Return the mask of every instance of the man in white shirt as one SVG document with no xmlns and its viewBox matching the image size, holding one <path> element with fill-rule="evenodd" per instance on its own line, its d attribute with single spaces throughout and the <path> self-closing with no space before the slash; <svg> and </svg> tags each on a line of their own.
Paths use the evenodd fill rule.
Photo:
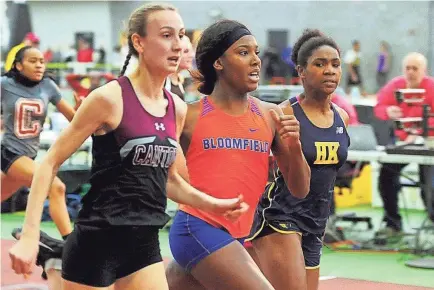
<svg viewBox="0 0 434 290">
<path fill-rule="evenodd" d="M 363 83 L 360 71 L 361 58 L 360 47 L 360 43 L 357 39 L 352 42 L 352 49 L 347 51 L 344 58 L 344 61 L 347 66 L 348 71 L 347 73 L 346 94 L 350 94 L 353 87 L 357 87 L 362 95 L 366 95 L 364 90 Z"/>
</svg>

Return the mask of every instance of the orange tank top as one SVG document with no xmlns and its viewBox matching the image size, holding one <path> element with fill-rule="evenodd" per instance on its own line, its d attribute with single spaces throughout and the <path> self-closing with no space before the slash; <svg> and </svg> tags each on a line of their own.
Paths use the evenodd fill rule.
<svg viewBox="0 0 434 290">
<path fill-rule="evenodd" d="M 186 158 L 190 181 L 191 185 L 207 194 L 219 198 L 234 198 L 243 193 L 245 202 L 249 205 L 248 213 L 243 214 L 237 222 L 233 223 L 218 215 L 213 214 L 185 205 L 181 205 L 180 209 L 217 227 L 223 227 L 235 238 L 242 238 L 249 235 L 258 202 L 267 182 L 269 161 L 268 160 L 273 134 L 264 114 L 254 98 L 248 97 L 249 104 L 247 112 L 239 116 L 231 116 L 216 107 L 208 96 L 201 100 L 200 114 L 192 135 Z"/>
</svg>

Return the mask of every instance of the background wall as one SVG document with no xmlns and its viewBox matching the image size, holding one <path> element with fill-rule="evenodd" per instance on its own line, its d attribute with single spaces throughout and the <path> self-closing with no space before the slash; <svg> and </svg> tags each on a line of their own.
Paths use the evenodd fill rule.
<svg viewBox="0 0 434 290">
<path fill-rule="evenodd" d="M 112 14 L 110 10 L 110 2 L 104 1 L 27 1 L 28 5 L 30 9 L 32 25 L 34 32 L 41 38 L 41 47 L 43 50 L 49 47 L 53 49 L 60 47 L 65 48 L 75 43 L 75 32 L 93 32 L 95 48 L 103 46 L 106 50 L 111 52 L 114 41 L 112 38 Z"/>
<path fill-rule="evenodd" d="M 237 20 L 247 25 L 254 33 L 263 50 L 267 47 L 268 30 L 288 29 L 288 44 L 293 44 L 305 27 L 318 28 L 335 39 L 341 47 L 343 53 L 351 47 L 351 40 L 359 39 L 363 55 L 362 72 L 368 88 L 372 93 L 376 90 L 375 75 L 377 56 L 380 41 L 385 40 L 390 44 L 393 57 L 391 77 L 399 75 L 402 56 L 411 51 L 418 51 L 428 56 L 431 71 L 434 71 L 434 50 L 429 48 L 434 44 L 434 11 L 433 2 L 351 1 L 312 1 L 292 2 L 252 1 L 241 2 L 227 1 L 176 1 L 172 3 L 179 9 L 187 29 L 203 29 L 215 19 L 213 15 L 219 15 L 223 17 Z M 113 47 L 119 43 L 119 36 L 123 21 L 127 20 L 131 12 L 144 1 L 67 1 L 63 2 L 51 1 L 28 1 L 34 31 L 41 37 L 41 48 L 66 46 L 74 42 L 73 34 L 78 31 L 89 31 L 95 33 L 96 47 L 104 46 L 110 59 Z"/>
</svg>

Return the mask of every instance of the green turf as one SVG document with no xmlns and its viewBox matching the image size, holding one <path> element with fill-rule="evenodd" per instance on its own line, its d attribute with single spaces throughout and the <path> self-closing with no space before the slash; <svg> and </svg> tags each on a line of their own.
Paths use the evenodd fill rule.
<svg viewBox="0 0 434 290">
<path fill-rule="evenodd" d="M 410 259 L 414 258 L 414 256 L 400 253 L 396 254 L 382 253 L 362 253 L 358 252 L 352 253 L 334 252 L 325 250 L 321 262 L 321 276 L 332 276 L 356 279 L 411 285 L 418 286 L 433 287 L 434 283 L 434 270 L 427 270 L 411 268 L 405 266 L 405 262 Z"/>
<path fill-rule="evenodd" d="M 344 252 L 334 251 L 324 248 L 321 264 L 321 275 L 384 282 L 430 287 L 434 286 L 434 270 L 423 270 L 406 267 L 404 262 L 414 257 L 410 255 L 402 253 L 380 253 Z M 23 219 L 23 213 L 1 214 L 1 237 L 4 239 L 12 239 L 10 232 L 15 227 L 21 226 Z M 359 207 L 359 208 L 339 210 L 338 213 L 353 211 L 360 215 L 367 215 L 372 217 L 376 228 L 379 226 L 382 213 L 381 209 L 374 209 L 367 207 Z M 411 230 L 412 227 L 419 226 L 424 217 L 423 212 L 415 211 L 409 211 L 408 214 L 409 221 L 405 220 L 405 228 Z M 352 226 L 350 223 L 347 228 L 354 231 L 349 235 L 367 239 L 373 235 L 373 231 L 367 231 L 363 225 Z M 164 229 L 160 234 L 160 239 L 162 254 L 165 257 L 171 257 L 170 249 L 168 243 L 168 232 Z M 41 228 L 49 234 L 55 237 L 61 238 L 52 222 L 43 222 Z M 403 218 L 407 219 L 405 213 Z"/>
<path fill-rule="evenodd" d="M 24 216 L 22 212 L 11 214 L 1 214 L 1 239 L 9 239 L 13 240 L 13 237 L 11 235 L 12 230 L 17 227 L 21 227 L 24 219 Z M 164 230 L 160 232 L 160 245 L 163 257 L 171 257 L 171 254 L 168 241 L 168 232 Z M 41 230 L 42 230 L 51 236 L 55 238 L 62 239 L 54 223 L 52 222 L 41 222 Z"/>
</svg>

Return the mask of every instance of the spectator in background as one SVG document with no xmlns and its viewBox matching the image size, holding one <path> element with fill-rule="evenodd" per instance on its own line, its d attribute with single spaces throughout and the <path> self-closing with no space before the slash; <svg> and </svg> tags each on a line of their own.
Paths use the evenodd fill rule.
<svg viewBox="0 0 434 290">
<path fill-rule="evenodd" d="M 49 48 L 43 53 L 44 58 L 47 63 L 52 62 L 54 55 L 53 49 Z"/>
<path fill-rule="evenodd" d="M 405 57 L 403 61 L 403 76 L 398 76 L 387 83 L 377 94 L 378 102 L 374 109 L 374 113 L 379 119 L 386 120 L 395 120 L 406 117 L 422 117 L 422 105 L 410 105 L 404 102 L 398 104 L 395 95 L 395 91 L 408 88 L 415 89 L 425 89 L 424 103 L 431 106 L 431 113 L 434 113 L 434 78 L 427 76 L 427 60 L 425 56 L 419 53 L 413 52 Z M 402 229 L 402 223 L 398 208 L 398 193 L 401 187 L 400 180 L 400 171 L 408 164 L 383 164 L 380 171 L 379 182 L 379 189 L 385 211 L 385 217 L 386 227 L 378 232 L 389 236 L 399 233 Z M 408 133 L 402 130 L 395 130 L 395 135 L 398 140 L 413 143 L 421 132 L 417 130 Z M 420 177 L 420 181 L 424 183 L 424 177 L 422 173 L 423 166 L 419 167 Z M 425 200 L 425 195 L 421 187 L 422 198 Z M 430 217 L 434 222 L 434 214 Z M 434 127 L 434 121 L 429 124 Z"/>
<path fill-rule="evenodd" d="M 299 76 L 295 65 L 292 61 L 291 59 L 292 49 L 294 49 L 290 46 L 289 46 L 283 50 L 281 55 L 282 59 L 288 66 L 289 73 L 291 76 L 290 84 L 293 85 L 301 85 L 301 80 Z"/>
<path fill-rule="evenodd" d="M 66 80 L 71 88 L 72 88 L 76 95 L 76 109 L 81 103 L 81 102 L 90 92 L 104 84 L 116 78 L 114 75 L 108 73 L 104 74 L 97 71 L 92 71 L 85 75 L 75 74 L 70 74 L 66 76 Z"/>
<path fill-rule="evenodd" d="M 286 65 L 284 61 L 281 57 L 281 54 L 273 47 L 268 47 L 261 58 L 262 64 L 261 74 L 263 74 L 263 78 L 265 83 L 273 84 L 277 81 L 285 77 L 286 73 Z"/>
<path fill-rule="evenodd" d="M 104 48 L 104 47 L 101 46 L 99 49 L 95 50 L 93 56 L 93 60 L 98 64 L 105 64 L 106 62 L 106 52 Z"/>
<path fill-rule="evenodd" d="M 350 95 L 352 87 L 357 87 L 362 95 L 366 95 L 363 85 L 363 82 L 361 74 L 361 67 L 360 69 L 361 62 L 360 43 L 357 39 L 352 42 L 352 49 L 348 50 L 345 55 L 344 61 L 347 66 L 348 72 L 347 70 L 347 75 L 346 94 Z"/>
<path fill-rule="evenodd" d="M 78 41 L 77 60 L 79 62 L 85 63 L 94 61 L 93 60 L 93 52 L 94 52 L 90 45 L 90 43 L 86 40 L 82 38 L 79 38 Z"/>
<path fill-rule="evenodd" d="M 391 62 L 390 63 L 389 45 L 386 41 L 382 41 L 380 45 L 380 52 L 378 56 L 376 79 L 378 88 L 378 90 L 386 84 L 388 75 L 390 70 L 390 66 Z"/>
<path fill-rule="evenodd" d="M 4 67 L 5 72 L 9 71 L 12 67 L 12 65 L 15 59 L 15 57 L 18 51 L 22 48 L 26 46 L 31 46 L 37 48 L 39 47 L 40 40 L 38 36 L 34 33 L 30 32 L 25 35 L 25 36 L 22 42 L 11 49 L 8 54 L 5 62 Z"/>
<path fill-rule="evenodd" d="M 77 49 L 76 51 L 75 45 L 70 45 L 66 51 L 65 51 L 63 56 L 64 60 L 64 62 L 74 62 L 76 59 L 77 53 Z"/>
<path fill-rule="evenodd" d="M 63 59 L 62 52 L 60 46 L 58 46 L 53 49 L 52 62 L 55 63 L 59 63 L 63 61 Z"/>
</svg>

